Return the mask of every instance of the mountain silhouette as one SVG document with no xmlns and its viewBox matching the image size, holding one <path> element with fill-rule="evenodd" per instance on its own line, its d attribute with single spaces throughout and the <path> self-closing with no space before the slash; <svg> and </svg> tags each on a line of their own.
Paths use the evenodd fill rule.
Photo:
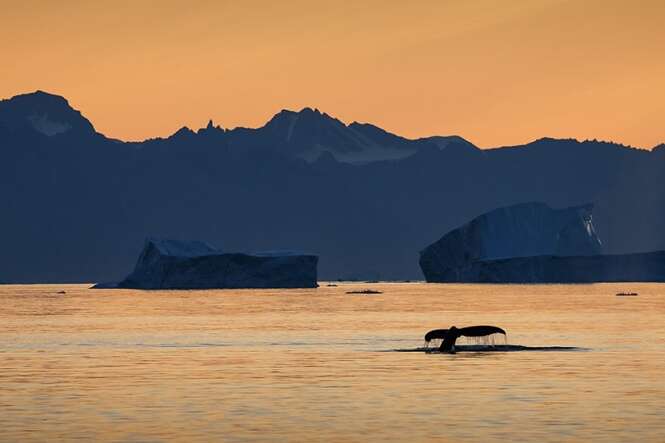
<svg viewBox="0 0 665 443">
<path fill-rule="evenodd" d="M 19 95 L 7 100 L 0 101 L 0 121 L 5 131 L 26 131 L 33 130 L 49 136 L 70 132 L 80 135 L 93 135 L 95 131 L 91 123 L 69 105 L 68 101 L 62 97 L 46 93 L 41 90 L 34 93 Z"/>
<path fill-rule="evenodd" d="M 315 109 L 281 111 L 262 127 L 226 129 L 210 121 L 201 129 L 182 128 L 170 136 L 137 142 L 122 142 L 97 133 L 91 123 L 63 98 L 40 91 L 0 101 L 0 251 L 0 282 L 116 281 L 129 272 L 145 238 L 203 239 L 228 251 L 296 249 L 320 254 L 319 272 L 320 278 L 403 279 L 423 278 L 418 266 L 418 251 L 454 228 L 494 208 L 538 200 L 556 208 L 595 202 L 594 224 L 608 254 L 665 249 L 665 150 L 662 145 L 649 151 L 606 142 L 543 138 L 525 145 L 481 150 L 459 136 L 407 139 L 366 123 L 345 123 Z"/>
<path fill-rule="evenodd" d="M 301 159 L 311 163 L 318 160 L 324 153 L 330 153 L 337 161 L 354 164 L 361 164 L 375 161 L 404 159 L 426 146 L 436 146 L 439 141 L 421 140 L 409 140 L 387 132 L 373 125 L 354 122 L 348 125 L 316 109 L 305 108 L 298 112 L 283 110 L 277 114 L 261 128 L 255 129 L 238 128 L 226 132 L 229 146 L 238 149 L 271 151 L 279 155 Z M 458 137 L 450 137 L 450 142 L 464 143 L 474 148 L 472 144 Z M 445 142 L 448 137 L 440 137 Z"/>
</svg>

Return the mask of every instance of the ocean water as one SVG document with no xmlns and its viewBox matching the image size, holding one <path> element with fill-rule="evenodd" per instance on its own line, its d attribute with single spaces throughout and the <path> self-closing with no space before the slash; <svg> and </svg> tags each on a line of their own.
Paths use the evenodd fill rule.
<svg viewBox="0 0 665 443">
<path fill-rule="evenodd" d="M 0 285 L 0 442 L 8 441 L 217 441 L 234 442 L 257 441 L 459 441 L 463 442 L 514 441 L 665 441 L 665 284 L 543 285 L 446 285 L 415 283 L 342 283 L 335 287 L 323 286 L 314 290 L 141 291 L 121 290 L 88 290 L 86 285 Z M 424 334 L 428 329 L 489 323 L 508 330 L 508 343 L 535 346 L 577 346 L 582 350 L 460 353 L 454 355 L 399 351 L 422 347 Z M 377 295 L 348 295 L 345 291 L 369 288 L 384 291 Z M 638 291 L 638 297 L 616 297 L 620 291 Z"/>
</svg>

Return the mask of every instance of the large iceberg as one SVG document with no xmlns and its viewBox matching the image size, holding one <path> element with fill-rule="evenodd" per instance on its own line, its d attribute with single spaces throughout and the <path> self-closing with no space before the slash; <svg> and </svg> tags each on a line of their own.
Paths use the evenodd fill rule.
<svg viewBox="0 0 665 443">
<path fill-rule="evenodd" d="M 451 231 L 421 252 L 420 265 L 426 276 L 434 276 L 449 269 L 467 265 L 473 262 L 505 258 L 547 255 L 564 256 L 601 254 L 602 245 L 595 232 L 592 221 L 592 204 L 556 210 L 543 203 L 534 202 L 515 205 L 494 210 L 479 216 L 462 226 Z"/>
<path fill-rule="evenodd" d="M 477 282 L 512 283 L 634 281 L 665 281 L 665 252 L 618 255 L 602 255 L 602 244 L 595 231 L 592 221 L 593 204 L 560 209 L 553 209 L 543 203 L 526 203 L 494 210 L 475 218 L 466 224 L 448 233 L 421 252 L 420 265 L 427 282 Z"/>
<path fill-rule="evenodd" d="M 318 255 L 284 251 L 256 253 L 228 253 L 218 250 L 203 242 L 153 239 L 147 239 L 133 272 L 118 284 L 99 284 L 94 287 L 101 288 L 168 289 L 211 289 L 234 288 L 317 288 L 317 273 Z"/>
</svg>

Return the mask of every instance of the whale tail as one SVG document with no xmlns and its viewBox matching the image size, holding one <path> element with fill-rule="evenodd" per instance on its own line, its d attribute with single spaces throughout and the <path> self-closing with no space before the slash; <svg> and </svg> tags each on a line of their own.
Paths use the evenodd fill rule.
<svg viewBox="0 0 665 443">
<path fill-rule="evenodd" d="M 506 335 L 506 331 L 501 328 L 494 326 L 481 325 L 479 326 L 473 326 L 461 328 L 459 330 L 459 335 L 467 337 L 480 337 L 498 333 L 501 334 Z"/>
<path fill-rule="evenodd" d="M 442 339 L 443 341 L 440 347 L 441 352 L 450 352 L 454 353 L 456 338 L 463 337 L 471 337 L 476 339 L 489 336 L 495 334 L 507 335 L 504 329 L 495 326 L 483 325 L 474 326 L 459 328 L 453 326 L 448 329 L 438 329 L 432 330 L 426 333 L 425 336 L 426 348 L 433 339 Z"/>
<path fill-rule="evenodd" d="M 474 326 L 459 328 L 455 328 L 458 336 L 473 337 L 480 337 L 498 333 L 505 335 L 507 334 L 504 329 L 494 326 L 482 325 Z M 427 343 L 434 339 L 443 339 L 448 333 L 450 329 L 435 329 L 426 333 L 424 338 Z"/>
</svg>

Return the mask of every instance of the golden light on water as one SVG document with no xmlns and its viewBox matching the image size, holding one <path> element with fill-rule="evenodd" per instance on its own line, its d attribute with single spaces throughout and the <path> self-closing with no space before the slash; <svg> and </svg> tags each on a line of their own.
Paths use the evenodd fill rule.
<svg viewBox="0 0 665 443">
<path fill-rule="evenodd" d="M 103 441 L 367 441 L 444 441 L 662 441 L 665 429 L 661 414 L 665 409 L 665 302 L 662 284 L 540 285 L 446 285 L 413 283 L 409 284 L 344 284 L 312 290 L 258 291 L 159 291 L 89 290 L 84 286 L 0 286 L 0 340 L 0 441 L 88 440 Z M 426 330 L 454 325 L 493 324 L 507 329 L 509 343 L 536 346 L 578 346 L 585 350 L 566 352 L 462 353 L 451 355 L 391 351 L 421 347 Z M 349 295 L 344 292 L 369 286 L 384 292 L 378 295 Z M 615 297 L 617 291 L 638 291 L 638 297 Z"/>
</svg>

